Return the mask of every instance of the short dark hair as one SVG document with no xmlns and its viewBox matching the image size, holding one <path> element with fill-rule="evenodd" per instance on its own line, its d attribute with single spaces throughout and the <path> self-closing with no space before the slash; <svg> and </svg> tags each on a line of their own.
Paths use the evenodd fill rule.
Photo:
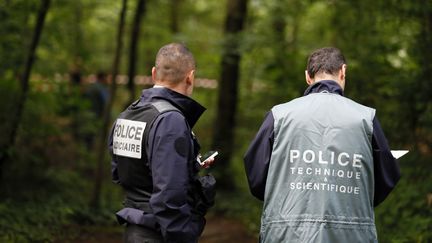
<svg viewBox="0 0 432 243">
<path fill-rule="evenodd" d="M 316 74 L 323 73 L 332 74 L 330 75 L 335 75 L 337 71 L 341 68 L 343 64 L 347 64 L 345 58 L 339 49 L 332 47 L 325 47 L 316 50 L 310 54 L 307 63 L 307 69 L 308 75 L 312 78 L 314 78 Z"/>
<path fill-rule="evenodd" d="M 181 81 L 186 77 L 187 73 L 195 68 L 195 61 L 193 55 L 185 45 L 178 43 L 171 43 L 161 47 L 156 56 L 155 64 L 156 72 L 156 80 L 162 80 L 167 81 L 171 83 L 177 83 Z"/>
</svg>

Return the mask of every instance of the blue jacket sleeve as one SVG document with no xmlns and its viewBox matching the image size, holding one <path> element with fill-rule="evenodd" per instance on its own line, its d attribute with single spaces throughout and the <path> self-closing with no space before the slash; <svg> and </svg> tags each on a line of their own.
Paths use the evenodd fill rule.
<svg viewBox="0 0 432 243">
<path fill-rule="evenodd" d="M 257 198 L 261 200 L 264 200 L 265 185 L 267 177 L 271 155 L 273 147 L 274 137 L 274 119 L 272 113 L 268 112 L 264 120 L 264 121 L 254 139 L 251 143 L 244 157 L 244 161 L 246 173 L 251 193 Z"/>
<path fill-rule="evenodd" d="M 192 207 L 188 202 L 188 189 L 190 185 L 188 164 L 191 157 L 192 149 L 191 132 L 184 117 L 179 112 L 168 112 L 158 117 L 150 131 L 148 143 L 149 149 L 149 158 L 153 182 L 153 192 L 150 201 L 150 205 L 162 232 L 165 242 L 196 242 L 202 230 L 202 225 L 193 218 L 192 211 Z"/>
<path fill-rule="evenodd" d="M 382 202 L 383 202 L 388 195 L 393 189 L 400 178 L 400 170 L 396 160 L 392 155 L 388 144 L 385 136 L 378 120 L 375 116 L 373 122 L 373 134 L 372 141 L 374 164 L 375 191 L 374 196 L 374 206 L 378 206 Z"/>
</svg>

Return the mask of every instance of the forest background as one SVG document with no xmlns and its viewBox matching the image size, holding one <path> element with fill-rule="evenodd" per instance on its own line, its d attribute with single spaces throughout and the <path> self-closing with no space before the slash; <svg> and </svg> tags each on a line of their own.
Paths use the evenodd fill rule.
<svg viewBox="0 0 432 243">
<path fill-rule="evenodd" d="M 308 54 L 315 49 L 325 46 L 337 46 L 346 55 L 348 66 L 346 96 L 362 104 L 375 108 L 392 149 L 410 149 L 410 154 L 400 159 L 402 178 L 395 190 L 382 205 L 376 208 L 376 221 L 380 242 L 432 242 L 432 2 L 427 0 L 404 1 L 400 0 L 235 0 L 227 1 L 205 0 L 5 0 L 0 2 L 0 192 L 0 242 L 57 242 L 78 240 L 84 226 L 91 230 L 121 232 L 113 213 L 121 208 L 122 192 L 110 179 L 110 160 L 105 146 L 107 131 L 115 118 L 130 101 L 139 97 L 141 89 L 149 87 L 148 77 L 157 51 L 162 45 L 172 42 L 184 42 L 194 54 L 197 62 L 197 85 L 193 98 L 208 108 L 194 129 L 205 151 L 217 148 L 221 154 L 211 172 L 217 176 L 219 186 L 216 205 L 209 214 L 213 217 L 230 217 L 244 224 L 254 236 L 258 234 L 262 203 L 249 195 L 242 158 L 268 110 L 274 105 L 301 96 L 306 87 L 304 71 Z M 117 79 L 109 86 L 110 96 L 103 114 L 94 114 L 87 92 L 100 72 Z"/>
</svg>

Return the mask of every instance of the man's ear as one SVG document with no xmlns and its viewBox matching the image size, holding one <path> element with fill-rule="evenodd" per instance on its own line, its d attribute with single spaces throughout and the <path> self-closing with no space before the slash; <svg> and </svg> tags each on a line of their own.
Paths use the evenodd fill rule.
<svg viewBox="0 0 432 243">
<path fill-rule="evenodd" d="M 306 82 L 308 85 L 312 85 L 314 83 L 314 79 L 312 79 L 309 75 L 307 70 L 305 70 L 305 76 Z"/>
<path fill-rule="evenodd" d="M 339 72 L 339 79 L 344 81 L 346 77 L 346 71 L 347 65 L 345 64 L 343 64 Z"/>
<path fill-rule="evenodd" d="M 186 78 L 186 83 L 189 85 L 194 85 L 195 71 L 196 70 L 191 70 L 188 74 Z"/>
<path fill-rule="evenodd" d="M 152 67 L 152 79 L 154 83 L 156 80 L 156 68 L 154 67 Z"/>
<path fill-rule="evenodd" d="M 184 93 L 185 95 L 190 96 L 192 95 L 194 87 L 194 80 L 195 70 L 191 70 L 186 76 L 184 85 L 185 83 L 184 89 L 185 87 Z"/>
</svg>

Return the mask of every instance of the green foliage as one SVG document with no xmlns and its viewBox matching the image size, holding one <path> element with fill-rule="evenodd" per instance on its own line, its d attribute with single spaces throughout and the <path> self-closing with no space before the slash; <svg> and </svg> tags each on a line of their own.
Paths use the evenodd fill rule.
<svg viewBox="0 0 432 243">
<path fill-rule="evenodd" d="M 100 70 L 108 70 L 112 63 L 111 58 L 115 43 L 114 42 L 117 24 L 117 14 L 121 6 L 121 1 L 81 1 L 83 0 L 71 1 L 60 0 L 54 1 L 48 14 L 45 25 L 45 29 L 37 52 L 39 60 L 35 65 L 36 72 L 45 75 L 50 76 L 54 74 L 64 74 L 70 72 L 80 72 L 81 74 L 94 73 Z M 93 55 L 96 51 L 99 55 Z"/>
<path fill-rule="evenodd" d="M 432 176 L 429 172 L 432 168 L 428 163 L 431 160 L 425 160 L 411 153 L 407 158 L 403 160 L 402 169 L 402 178 L 396 188 L 383 204 L 376 209 L 376 221 L 380 242 L 429 242 L 432 238 L 432 205 L 429 198 L 432 187 L 431 183 L 426 183 L 432 181 Z M 427 165 L 420 167 L 413 167 L 409 165 L 413 163 Z"/>
<path fill-rule="evenodd" d="M 120 194 L 118 189 L 114 188 L 106 176 L 102 198 L 102 209 L 96 210 L 88 207 L 93 183 L 94 159 L 90 149 L 93 147 L 85 142 L 89 135 L 95 136 L 99 130 L 99 122 L 90 111 L 88 101 L 84 99 L 78 87 L 72 87 L 62 82 L 55 84 L 51 81 L 33 81 L 31 91 L 27 100 L 22 120 L 19 128 L 17 141 L 5 170 L 0 188 L 1 197 L 0 202 L 0 242 L 51 242 L 57 238 L 64 237 L 75 233 L 65 229 L 65 225 L 85 225 L 89 224 L 106 225 L 115 225 L 114 211 L 119 208 L 120 200 Z M 17 93 L 12 92 L 15 88 L 15 82 L 0 82 L 1 88 L 0 102 L 7 105 L 2 106 L 1 116 L 6 117 L 14 111 L 13 100 Z M 0 127 L 6 132 L 8 123 Z"/>
<path fill-rule="evenodd" d="M 74 232 L 65 227 L 71 225 L 97 225 L 112 226 L 116 223 L 112 212 L 117 208 L 110 203 L 105 202 L 111 197 L 106 194 L 104 196 L 104 206 L 102 210 L 96 210 L 89 207 L 87 201 L 89 196 L 88 189 L 90 187 L 89 180 L 81 177 L 78 173 L 69 171 L 62 171 L 58 169 L 47 171 L 45 175 L 39 175 L 38 180 L 28 177 L 25 186 L 19 177 L 17 181 L 8 181 L 10 186 L 10 191 L 2 191 L 2 195 L 6 195 L 9 199 L 0 202 L 0 212 L 2 216 L 0 219 L 0 242 L 51 242 L 57 239 L 64 239 L 76 237 Z M 38 184 L 35 186 L 31 183 Z"/>
<path fill-rule="evenodd" d="M 0 204 L 0 210 L 2 217 L 0 220 L 0 240 L 3 242 L 42 242 L 53 241 L 53 232 L 59 231 L 61 226 L 67 222 L 66 218 L 73 213 L 71 208 L 65 205 L 63 201 L 55 200 L 34 203 L 28 203 L 6 202 Z"/>
<path fill-rule="evenodd" d="M 31 32 L 30 29 L 30 25 L 33 16 L 30 14 L 31 10 L 36 8 L 38 1 L 14 0 L 16 1 L 2 1 L 0 4 L 0 17 L 2 20 L 0 23 L 0 56 L 2 57 L 0 60 L 0 77 L 7 77 L 8 79 L 15 78 L 20 72 L 23 65 L 25 54 L 25 49 L 22 47 L 29 45 Z"/>
</svg>

